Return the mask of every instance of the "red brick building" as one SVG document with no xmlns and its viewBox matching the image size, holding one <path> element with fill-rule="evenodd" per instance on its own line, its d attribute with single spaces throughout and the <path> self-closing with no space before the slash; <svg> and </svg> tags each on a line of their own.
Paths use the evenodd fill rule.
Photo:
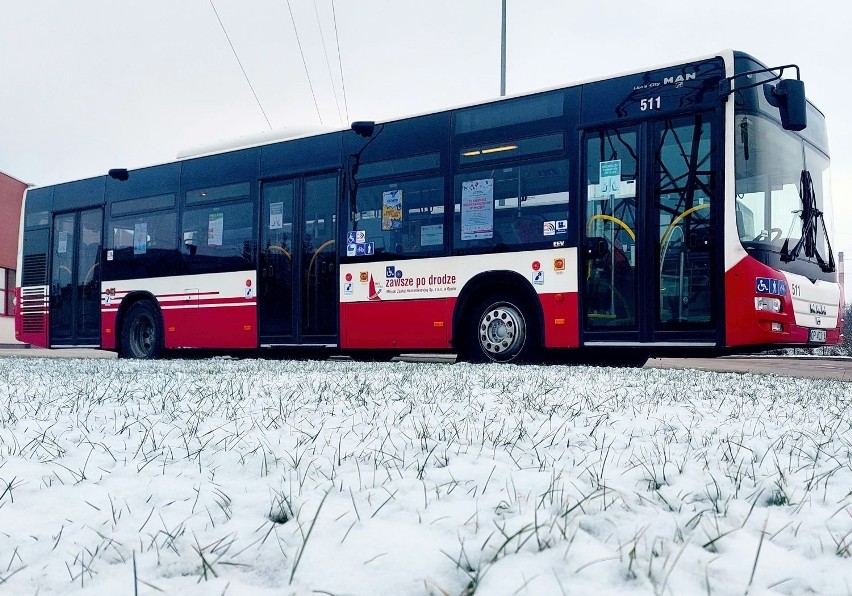
<svg viewBox="0 0 852 596">
<path fill-rule="evenodd" d="M 13 303 L 20 219 L 24 191 L 27 187 L 27 184 L 0 171 L 0 318 L 14 316 Z"/>
</svg>

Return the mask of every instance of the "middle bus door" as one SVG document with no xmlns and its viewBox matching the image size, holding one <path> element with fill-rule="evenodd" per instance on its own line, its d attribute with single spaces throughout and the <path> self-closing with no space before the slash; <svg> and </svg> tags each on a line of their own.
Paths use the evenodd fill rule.
<svg viewBox="0 0 852 596">
<path fill-rule="evenodd" d="M 337 345 L 338 321 L 338 287 L 336 237 L 337 231 L 338 173 L 331 173 L 264 183 L 262 190 L 261 238 L 260 248 L 261 256 L 258 274 L 258 299 L 260 342 L 262 346 Z"/>
<path fill-rule="evenodd" d="M 722 277 L 715 251 L 721 237 L 717 224 L 718 159 L 711 112 L 646 122 L 640 125 L 616 127 L 587 131 L 584 138 L 586 190 L 580 286 L 582 290 L 583 341 L 584 345 L 665 346 L 709 347 L 722 344 L 719 313 L 722 305 L 717 280 Z"/>
</svg>

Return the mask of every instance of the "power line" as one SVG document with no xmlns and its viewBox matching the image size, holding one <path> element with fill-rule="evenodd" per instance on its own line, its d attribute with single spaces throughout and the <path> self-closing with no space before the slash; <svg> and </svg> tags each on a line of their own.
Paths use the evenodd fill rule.
<svg viewBox="0 0 852 596">
<path fill-rule="evenodd" d="M 349 118 L 347 98 L 345 87 L 345 80 L 343 74 L 342 62 L 340 52 L 340 46 L 337 26 L 336 17 L 336 12 L 334 6 L 334 0 L 331 0 L 331 4 L 333 13 L 333 18 L 335 34 L 335 39 L 337 47 L 339 68 L 340 72 L 346 117 L 347 122 L 349 122 Z"/>
<path fill-rule="evenodd" d="M 307 78 L 315 106 L 321 125 L 323 124 L 318 104 L 304 55 L 298 34 L 297 28 L 289 0 L 286 0 L 287 5 L 291 18 L 298 46 L 305 70 Z"/>
<path fill-rule="evenodd" d="M 318 12 L 316 0 L 313 0 L 314 10 L 315 8 L 315 14 L 321 38 L 323 48 L 329 76 L 336 105 L 339 120 L 341 118 L 340 107 L 335 85 L 333 79 L 330 63 L 324 38 L 323 29 L 320 20 Z"/>
<path fill-rule="evenodd" d="M 264 117 L 268 125 L 270 130 L 272 130 L 271 124 L 267 116 L 255 91 L 232 43 L 218 12 L 213 4 L 213 0 L 209 0 L 211 6 L 233 53 L 249 87 L 256 101 L 258 106 Z"/>
</svg>

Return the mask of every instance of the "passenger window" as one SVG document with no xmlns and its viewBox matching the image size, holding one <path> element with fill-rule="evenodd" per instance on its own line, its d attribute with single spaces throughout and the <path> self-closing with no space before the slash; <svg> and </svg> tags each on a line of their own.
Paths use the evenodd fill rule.
<svg viewBox="0 0 852 596">
<path fill-rule="evenodd" d="M 112 260 L 121 260 L 144 257 L 153 251 L 166 251 L 175 249 L 175 214 L 171 212 L 160 212 L 158 213 L 143 213 L 123 218 L 115 218 L 110 221 L 110 232 L 108 240 L 108 249 L 113 249 Z"/>
<path fill-rule="evenodd" d="M 379 254 L 399 256 L 412 255 L 438 255 L 444 252 L 444 180 L 439 177 L 364 183 L 358 188 L 355 213 L 351 215 L 346 240 L 346 255 L 351 257 L 368 256 Z"/>
<path fill-rule="evenodd" d="M 569 199 L 568 182 L 568 160 L 546 162 L 472 171 L 456 176 L 454 198 L 454 247 L 458 249 L 504 249 L 524 250 L 550 245 L 556 240 L 567 240 Z"/>
<path fill-rule="evenodd" d="M 184 212 L 182 231 L 182 252 L 190 273 L 200 273 L 222 271 L 234 271 L 254 268 L 254 235 L 252 203 L 245 202 L 232 204 L 206 205 L 200 208 L 188 209 Z"/>
</svg>

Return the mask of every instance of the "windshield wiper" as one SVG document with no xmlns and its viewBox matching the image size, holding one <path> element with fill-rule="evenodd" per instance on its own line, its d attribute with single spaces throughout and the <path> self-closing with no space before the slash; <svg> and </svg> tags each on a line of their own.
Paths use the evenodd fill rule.
<svg viewBox="0 0 852 596">
<path fill-rule="evenodd" d="M 808 170 L 802 170 L 800 181 L 800 196 L 803 206 L 800 216 L 803 222 L 802 236 L 793 248 L 789 250 L 789 238 L 785 239 L 781 252 L 781 261 L 790 262 L 796 259 L 804 247 L 805 257 L 815 259 L 823 272 L 832 272 L 836 270 L 835 263 L 823 214 L 817 207 L 815 191 L 811 175 Z M 821 221 L 828 251 L 828 262 L 822 257 L 817 246 L 817 221 Z"/>
</svg>

